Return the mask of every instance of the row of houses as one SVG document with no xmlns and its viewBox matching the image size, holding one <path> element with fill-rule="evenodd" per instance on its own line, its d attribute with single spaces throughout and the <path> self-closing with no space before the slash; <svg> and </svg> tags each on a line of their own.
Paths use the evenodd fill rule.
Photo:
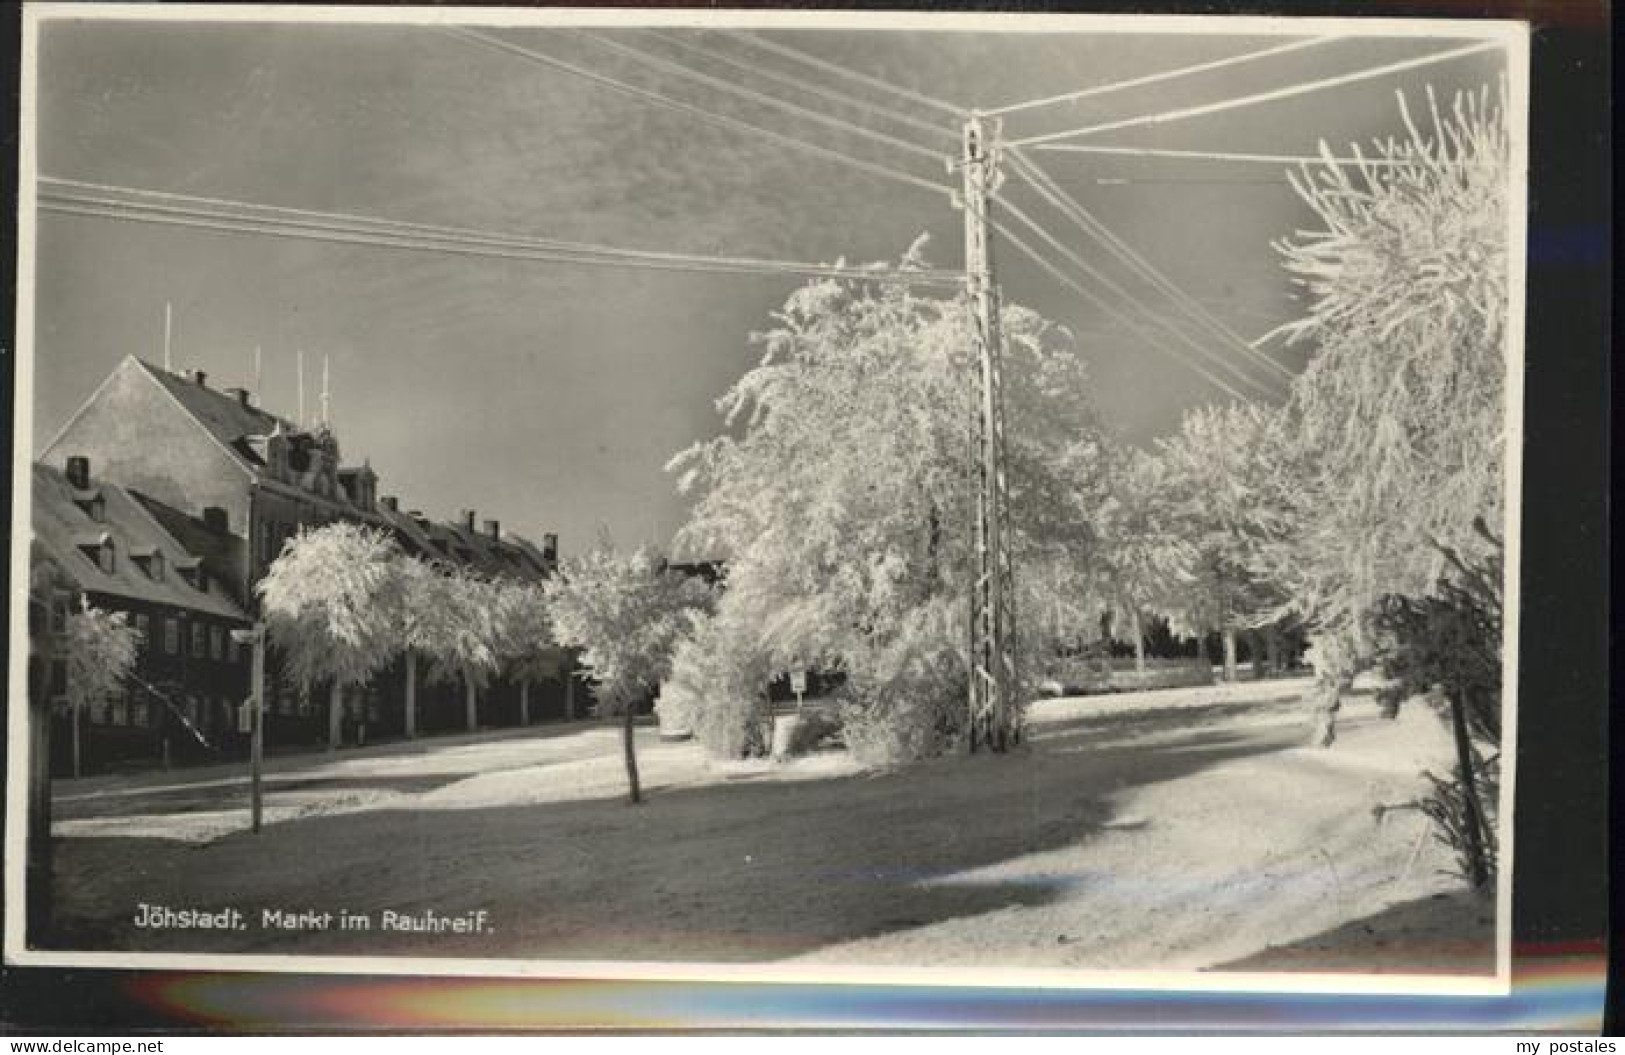
<svg viewBox="0 0 1625 1055">
<path fill-rule="evenodd" d="M 42 450 L 31 471 L 30 690 L 52 701 L 54 771 L 65 772 L 71 760 L 65 629 L 68 615 L 79 603 L 126 613 L 140 635 L 138 656 L 124 691 L 81 715 L 81 752 L 87 770 L 234 758 L 246 747 L 242 709 L 249 692 L 249 656 L 230 633 L 252 625 L 257 607 L 255 587 L 289 539 L 302 529 L 346 520 L 389 532 L 407 553 L 457 565 L 487 576 L 541 581 L 557 567 L 557 535 L 545 534 L 538 544 L 466 509 L 453 520 L 439 522 L 379 491 L 377 474 L 368 463 L 344 465 L 336 433 L 324 423 L 309 427 L 263 409 L 246 388 L 212 388 L 204 371 L 175 373 L 131 356 L 121 362 Z M 526 687 L 522 716 L 519 687 L 500 680 L 481 693 L 479 723 L 488 726 L 572 716 L 586 708 L 573 679 L 562 676 L 554 683 Z M 266 733 L 268 745 L 315 744 L 326 738 L 325 700 L 282 679 L 273 649 L 267 683 Z M 344 735 L 347 743 L 403 734 L 403 664 L 348 700 Z M 417 688 L 418 731 L 429 733 L 467 728 L 460 688 L 430 683 Z"/>
</svg>

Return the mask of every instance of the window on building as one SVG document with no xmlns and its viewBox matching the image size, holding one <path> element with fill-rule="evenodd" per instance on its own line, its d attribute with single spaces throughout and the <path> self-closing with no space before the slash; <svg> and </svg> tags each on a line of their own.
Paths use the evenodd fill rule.
<svg viewBox="0 0 1625 1055">
<path fill-rule="evenodd" d="M 143 613 L 135 613 L 134 618 L 134 626 L 137 636 L 137 642 L 138 648 L 144 649 L 148 647 L 150 639 L 150 617 Z"/>
<path fill-rule="evenodd" d="M 206 653 L 206 627 L 201 623 L 195 622 L 191 623 L 190 637 L 191 642 L 190 653 L 193 658 L 203 658 Z"/>
<path fill-rule="evenodd" d="M 161 552 L 155 551 L 146 559 L 146 572 L 153 581 L 160 582 L 165 581 L 166 573 L 164 556 Z"/>
<path fill-rule="evenodd" d="M 149 705 L 142 699 L 137 697 L 130 700 L 129 709 L 129 723 L 132 727 L 141 728 L 148 728 L 150 724 L 150 716 Z"/>
<path fill-rule="evenodd" d="M 180 632 L 178 619 L 171 617 L 164 619 L 164 650 L 166 654 L 174 655 L 180 653 Z"/>
<path fill-rule="evenodd" d="M 112 575 L 116 573 L 117 567 L 117 555 L 113 544 L 110 539 L 100 547 L 99 552 L 98 565 L 105 574 Z"/>
<path fill-rule="evenodd" d="M 220 626 L 212 626 L 209 631 L 210 641 L 210 658 L 216 661 L 223 660 L 225 651 L 224 642 L 224 634 Z"/>
<path fill-rule="evenodd" d="M 240 647 L 234 636 L 228 632 L 226 635 L 225 645 L 226 661 L 232 664 L 238 663 L 240 659 Z"/>
<path fill-rule="evenodd" d="M 65 695 L 67 691 L 68 674 L 67 661 L 61 658 L 51 659 L 49 671 L 49 684 L 48 693 L 52 698 Z"/>
<path fill-rule="evenodd" d="M 109 703 L 109 724 L 117 726 L 125 726 L 130 724 L 129 705 L 127 694 L 120 690 Z"/>
</svg>

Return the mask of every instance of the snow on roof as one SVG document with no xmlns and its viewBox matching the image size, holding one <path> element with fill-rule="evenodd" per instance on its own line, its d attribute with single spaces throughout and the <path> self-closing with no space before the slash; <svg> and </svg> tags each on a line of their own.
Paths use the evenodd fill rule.
<svg viewBox="0 0 1625 1055">
<path fill-rule="evenodd" d="M 196 611 L 247 622 L 249 617 L 226 595 L 218 582 L 208 582 L 206 590 L 199 590 L 179 575 L 155 579 L 128 557 L 161 554 L 175 568 L 195 567 L 199 562 L 126 491 L 107 482 L 96 483 L 106 503 L 102 522 L 96 522 L 74 502 L 74 489 L 60 469 L 38 463 L 33 464 L 31 521 L 34 540 L 72 577 L 83 591 Z M 116 558 L 109 573 L 79 547 L 98 547 L 111 541 Z"/>
</svg>

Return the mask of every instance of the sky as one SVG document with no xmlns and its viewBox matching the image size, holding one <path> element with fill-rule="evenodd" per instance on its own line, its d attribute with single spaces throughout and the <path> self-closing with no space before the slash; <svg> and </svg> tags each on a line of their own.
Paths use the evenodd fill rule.
<svg viewBox="0 0 1625 1055">
<path fill-rule="evenodd" d="M 348 464 L 370 459 L 383 492 L 441 519 L 467 507 L 531 537 L 554 530 L 565 552 L 586 550 L 606 532 L 617 545 L 668 544 L 687 508 L 663 467 L 673 454 L 721 429 L 713 401 L 760 357 L 749 340 L 799 283 L 793 277 L 680 274 L 443 255 L 41 213 L 36 234 L 35 447 L 43 445 L 125 354 L 161 361 L 165 303 L 172 304 L 174 366 L 207 370 L 213 385 L 251 385 L 256 346 L 264 362 L 259 402 L 290 416 L 297 405 L 295 350 L 304 351 L 310 409 L 324 356 L 331 366 L 332 421 Z M 38 176 L 655 250 L 830 262 L 894 260 L 922 233 L 934 266 L 962 267 L 962 218 L 944 197 L 704 121 L 424 26 L 140 22 L 51 19 L 40 28 L 37 126 Z M 1255 338 L 1301 310 L 1270 243 L 1313 222 L 1276 165 L 1045 152 L 1032 156 L 1105 225 L 1238 334 Z M 1237 33 L 1220 17 L 1211 33 L 1103 32 L 1087 21 L 1071 32 L 762 30 L 761 36 L 958 106 L 992 108 L 1260 50 L 1282 39 Z M 1505 64 L 1493 52 L 1247 108 L 1090 136 L 1078 142 L 1162 149 L 1301 154 L 1402 133 L 1396 89 L 1425 112 L 1424 85 L 1449 93 L 1493 82 Z M 1175 429 L 1182 411 L 1225 394 L 994 239 L 1003 295 L 1071 328 L 1092 371 L 1087 397 L 1130 443 Z M 1451 46 L 1450 38 L 1353 37 L 1221 70 L 1010 115 L 1004 133 L 1013 139 L 1209 103 L 1402 60 Z M 945 183 L 946 167 L 638 64 L 575 29 L 514 27 L 488 30 L 504 39 L 700 106 Z M 804 66 L 712 29 L 665 33 L 955 128 L 952 117 Z M 1124 273 L 1089 239 L 1012 178 L 1001 192 L 1120 283 Z M 758 90 L 774 85 L 638 30 L 614 29 L 612 38 Z M 794 91 L 782 97 L 851 120 L 859 112 Z M 875 124 L 898 136 L 955 149 L 909 126 Z M 1136 286 L 1146 305 L 1134 315 L 1171 309 Z M 1286 348 L 1277 359 L 1295 371 L 1306 353 Z"/>
</svg>

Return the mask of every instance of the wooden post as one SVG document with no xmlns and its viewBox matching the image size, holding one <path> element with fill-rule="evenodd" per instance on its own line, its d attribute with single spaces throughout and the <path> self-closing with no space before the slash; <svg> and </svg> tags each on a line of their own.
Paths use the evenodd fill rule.
<svg viewBox="0 0 1625 1055">
<path fill-rule="evenodd" d="M 623 745 L 624 759 L 629 781 L 631 804 L 640 804 L 642 801 L 639 775 L 634 742 L 635 714 L 635 704 L 630 699 L 625 703 L 623 721 Z"/>
<path fill-rule="evenodd" d="M 264 740 L 265 688 L 265 625 L 259 622 L 252 632 L 251 704 L 252 708 L 251 771 L 251 831 L 257 835 L 261 830 L 263 809 L 262 784 Z"/>
<path fill-rule="evenodd" d="M 334 751 L 342 741 L 343 687 L 341 681 L 336 678 L 332 682 L 330 694 L 328 741 L 327 747 L 328 751 Z"/>
<path fill-rule="evenodd" d="M 70 700 L 71 770 L 73 777 L 78 778 L 82 776 L 81 742 L 82 734 L 81 713 L 82 709 L 80 700 L 76 696 Z"/>
<path fill-rule="evenodd" d="M 416 664 L 414 654 L 410 649 L 404 653 L 405 673 L 404 735 L 408 738 L 415 738 L 417 734 L 416 707 Z"/>
<path fill-rule="evenodd" d="M 478 712 L 477 689 L 472 671 L 465 670 L 465 704 L 467 731 L 471 733 L 476 732 L 478 728 Z"/>
<path fill-rule="evenodd" d="M 529 687 L 530 683 L 528 676 L 521 676 L 520 683 L 520 725 L 525 726 L 530 725 Z"/>
<path fill-rule="evenodd" d="M 566 719 L 573 721 L 576 717 L 575 692 L 575 680 L 573 671 L 566 670 L 564 678 L 565 684 L 565 699 Z"/>
<path fill-rule="evenodd" d="M 29 785 L 26 847 L 27 881 L 25 944 L 39 945 L 52 917 L 53 846 L 51 832 L 51 772 L 52 709 L 49 688 L 49 659 L 30 656 L 29 669 Z"/>
<path fill-rule="evenodd" d="M 1448 694 L 1461 788 L 1464 803 L 1466 838 L 1471 882 L 1476 890 L 1483 888 L 1489 880 L 1489 870 L 1485 844 L 1483 813 L 1477 790 L 1477 785 L 1461 690 L 1457 689 Z"/>
</svg>

